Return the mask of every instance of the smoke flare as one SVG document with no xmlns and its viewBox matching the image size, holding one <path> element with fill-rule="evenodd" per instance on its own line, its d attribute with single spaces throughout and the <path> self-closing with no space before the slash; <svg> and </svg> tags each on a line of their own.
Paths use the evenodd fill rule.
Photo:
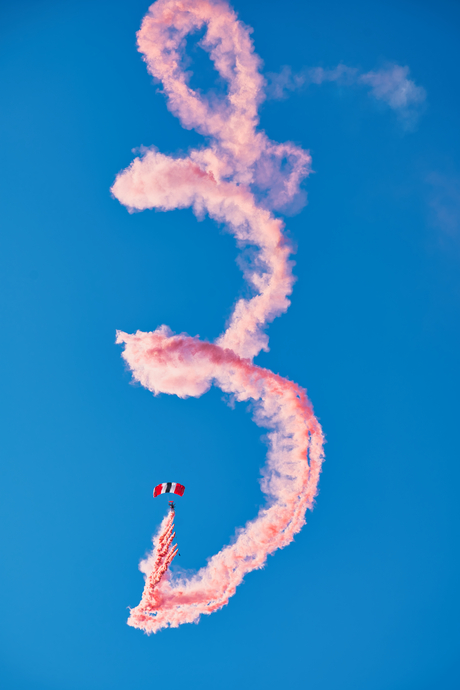
<svg viewBox="0 0 460 690">
<path fill-rule="evenodd" d="M 288 308 L 293 284 L 291 248 L 283 233 L 284 223 L 271 212 L 286 207 L 302 194 L 298 187 L 310 168 L 310 155 L 291 143 L 273 143 L 258 128 L 257 110 L 264 97 L 264 80 L 259 72 L 260 60 L 254 53 L 249 31 L 222 0 L 158 0 L 149 10 L 138 33 L 138 45 L 150 73 L 162 83 L 171 110 L 187 128 L 194 128 L 208 139 L 209 147 L 192 150 L 186 158 L 171 158 L 151 148 L 117 176 L 111 193 L 130 210 L 153 208 L 164 210 L 192 207 L 197 216 L 207 212 L 211 218 L 224 223 L 241 245 L 253 245 L 259 250 L 243 275 L 255 292 L 254 297 L 237 301 L 226 331 L 212 344 L 184 334 L 174 335 L 165 325 L 150 333 L 117 333 L 117 342 L 125 344 L 123 355 L 136 380 L 155 394 L 172 393 L 182 398 L 202 395 L 214 384 L 238 401 L 253 401 L 255 423 L 269 429 L 269 450 L 261 487 L 267 498 L 266 506 L 239 532 L 235 541 L 210 559 L 207 566 L 190 578 L 173 578 L 168 569 L 178 550 L 173 545 L 173 512 L 164 520 L 152 555 L 141 603 L 131 611 L 128 623 L 149 633 L 193 621 L 224 606 L 248 572 L 263 566 L 268 555 L 290 543 L 304 524 L 307 507 L 312 509 L 323 458 L 323 434 L 304 389 L 286 379 L 252 363 L 253 357 L 269 347 L 265 326 Z M 208 51 L 221 77 L 229 83 L 226 98 L 207 97 L 191 89 L 182 63 L 186 35 L 206 25 L 206 33 L 199 44 Z"/>
</svg>

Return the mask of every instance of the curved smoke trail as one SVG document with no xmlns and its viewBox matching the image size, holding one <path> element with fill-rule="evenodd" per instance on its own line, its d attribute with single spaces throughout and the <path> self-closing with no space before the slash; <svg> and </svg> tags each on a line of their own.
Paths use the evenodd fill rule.
<svg viewBox="0 0 460 690">
<path fill-rule="evenodd" d="M 268 504 L 239 533 L 236 541 L 211 558 L 208 565 L 191 578 L 175 580 L 164 576 L 177 551 L 173 545 L 173 513 L 164 520 L 146 571 L 146 584 L 140 604 L 131 611 L 128 623 L 149 633 L 195 620 L 224 606 L 247 573 L 264 565 L 267 555 L 288 544 L 305 523 L 305 511 L 313 506 L 323 457 L 323 435 L 305 391 L 299 386 L 252 363 L 253 357 L 269 347 L 265 326 L 288 308 L 293 284 L 291 248 L 283 234 L 284 223 L 271 212 L 285 207 L 299 195 L 299 183 L 309 173 L 310 155 L 291 143 L 273 143 L 258 129 L 258 107 L 263 99 L 264 80 L 259 72 L 260 60 L 254 53 L 249 31 L 222 0 L 158 0 L 149 10 L 138 33 L 138 45 L 150 73 L 163 84 L 169 108 L 186 128 L 194 128 L 208 139 L 209 147 L 192 150 L 187 158 L 171 158 L 151 149 L 118 175 L 112 189 L 114 196 L 131 211 L 152 208 L 163 210 L 192 207 L 196 214 L 208 213 L 211 218 L 224 223 L 241 245 L 254 245 L 258 249 L 250 267 L 245 270 L 245 278 L 255 291 L 253 298 L 238 300 L 226 331 L 212 344 L 184 334 L 174 335 L 165 325 L 150 333 L 117 334 L 117 342 L 125 344 L 123 355 L 136 380 L 155 394 L 166 393 L 182 397 L 202 395 L 214 384 L 238 400 L 255 402 L 255 423 L 269 429 L 269 450 L 262 485 Z M 208 51 L 221 77 L 229 83 L 226 98 L 207 98 L 188 87 L 188 76 L 182 67 L 186 35 L 207 26 L 200 45 Z"/>
</svg>

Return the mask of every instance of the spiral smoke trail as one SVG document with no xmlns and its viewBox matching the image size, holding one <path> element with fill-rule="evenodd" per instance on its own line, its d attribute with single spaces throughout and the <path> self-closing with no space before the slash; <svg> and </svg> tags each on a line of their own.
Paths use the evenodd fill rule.
<svg viewBox="0 0 460 690">
<path fill-rule="evenodd" d="M 158 0 L 149 10 L 138 33 L 138 45 L 150 73 L 163 84 L 169 108 L 186 128 L 194 128 L 208 139 L 209 147 L 192 150 L 186 158 L 171 158 L 151 148 L 117 176 L 111 193 L 130 210 L 192 208 L 197 215 L 207 212 L 210 217 L 225 224 L 241 245 L 254 245 L 258 250 L 244 277 L 254 290 L 253 298 L 238 300 L 226 331 L 212 344 L 184 334 L 174 335 L 165 325 L 150 333 L 117 333 L 117 342 L 125 344 L 123 356 L 132 371 L 134 379 L 153 392 L 198 397 L 215 385 L 238 401 L 253 401 L 255 423 L 270 430 L 267 464 L 263 471 L 262 489 L 268 499 L 265 508 L 239 532 L 236 541 L 212 557 L 206 566 L 189 579 L 174 579 L 167 570 L 178 549 L 172 546 L 174 513 L 165 518 L 145 568 L 146 584 L 140 604 L 131 611 L 128 623 L 149 633 L 198 620 L 201 614 L 209 614 L 225 605 L 247 573 L 263 566 L 268 555 L 290 543 L 305 523 L 305 511 L 313 506 L 323 458 L 323 435 L 305 391 L 297 385 L 251 362 L 261 350 L 268 350 L 267 324 L 287 310 L 293 284 L 291 248 L 283 233 L 284 223 L 273 215 L 273 210 L 282 210 L 300 198 L 299 184 L 310 170 L 310 155 L 292 143 L 276 144 L 258 129 L 258 108 L 264 97 L 259 57 L 254 53 L 249 30 L 223 0 Z M 211 100 L 191 89 L 182 62 L 186 36 L 206 25 L 206 33 L 199 44 L 209 53 L 221 77 L 229 83 L 227 97 Z"/>
</svg>

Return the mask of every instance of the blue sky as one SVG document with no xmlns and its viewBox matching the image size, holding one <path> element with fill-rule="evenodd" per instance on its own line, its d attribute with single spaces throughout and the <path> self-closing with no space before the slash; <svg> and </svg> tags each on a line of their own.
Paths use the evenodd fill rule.
<svg viewBox="0 0 460 690">
<path fill-rule="evenodd" d="M 153 395 L 131 383 L 115 342 L 115 329 L 149 331 L 164 323 L 176 331 L 213 339 L 222 331 L 236 298 L 245 291 L 233 239 L 208 218 L 199 223 L 190 211 L 128 213 L 108 192 L 118 171 L 130 164 L 133 147 L 155 144 L 164 153 L 176 154 L 202 142 L 196 133 L 184 130 L 168 110 L 135 48 L 135 33 L 149 5 L 141 2 L 4 2 L 0 4 L 1 156 L 0 310 L 2 326 L 1 476 L 0 491 L 1 568 L 0 679 L 7 690 L 121 690 L 170 684 L 189 688 L 279 688 L 291 684 L 316 690 L 422 690 L 459 688 L 458 421 L 460 272 L 459 9 L 454 2 L 300 2 L 296 0 L 232 3 L 243 21 L 254 27 L 253 41 L 267 72 L 344 64 L 366 73 L 392 63 L 409 66 L 411 79 L 426 90 L 426 102 L 412 131 L 406 131 L 396 113 L 361 88 L 331 82 L 302 89 L 281 101 L 267 101 L 261 109 L 261 125 L 274 141 L 292 140 L 312 152 L 314 172 L 306 184 L 309 203 L 300 213 L 285 220 L 296 247 L 296 283 L 290 310 L 270 326 L 270 350 L 255 361 L 307 388 L 328 440 L 317 505 L 293 545 L 269 558 L 265 570 L 250 574 L 226 608 L 199 623 L 149 637 L 126 626 L 127 608 L 139 602 L 144 580 L 137 568 L 164 513 L 166 504 L 150 497 L 155 483 L 175 479 L 188 487 L 178 507 L 176 525 L 183 569 L 198 569 L 256 512 L 263 499 L 257 480 L 266 455 L 259 431 L 241 404 L 230 410 L 216 389 L 197 400 Z M 211 83 L 210 65 L 191 44 L 197 86 Z"/>
</svg>

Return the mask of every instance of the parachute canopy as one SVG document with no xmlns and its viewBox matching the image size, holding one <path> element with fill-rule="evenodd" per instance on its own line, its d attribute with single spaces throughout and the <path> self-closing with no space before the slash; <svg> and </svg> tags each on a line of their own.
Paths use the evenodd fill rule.
<svg viewBox="0 0 460 690">
<path fill-rule="evenodd" d="M 169 482 L 170 483 L 163 483 L 158 485 L 154 488 L 153 497 L 157 497 L 161 494 L 168 493 L 173 493 L 178 495 L 182 497 L 186 488 L 182 485 L 177 483 L 173 483 Z"/>
</svg>

